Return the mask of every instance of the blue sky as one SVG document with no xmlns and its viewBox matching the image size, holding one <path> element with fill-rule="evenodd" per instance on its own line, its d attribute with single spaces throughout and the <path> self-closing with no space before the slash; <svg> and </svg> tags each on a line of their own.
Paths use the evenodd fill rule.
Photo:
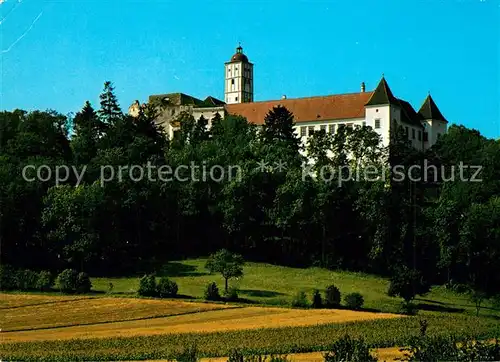
<svg viewBox="0 0 500 362">
<path fill-rule="evenodd" d="M 230 59 L 239 41 L 255 67 L 255 100 L 279 99 L 283 94 L 292 97 L 358 92 L 363 80 L 371 91 L 377 84 L 383 72 L 395 95 L 411 102 L 418 110 L 429 90 L 448 121 L 478 129 L 488 137 L 500 138 L 500 28 L 500 0 L 483 0 L 291 1 L 142 1 L 0 0 L 0 40 L 1 82 L 0 109 L 54 109 L 63 113 L 77 112 L 88 98 L 97 108 L 98 96 L 106 79 L 113 81 L 122 108 L 126 109 L 136 99 L 146 101 L 149 94 L 182 92 L 203 98 L 210 95 L 223 99 L 223 64 Z"/>
</svg>

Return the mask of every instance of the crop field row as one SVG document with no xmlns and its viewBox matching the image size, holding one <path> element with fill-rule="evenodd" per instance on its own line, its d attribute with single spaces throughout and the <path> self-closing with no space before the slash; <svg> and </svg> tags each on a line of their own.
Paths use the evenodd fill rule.
<svg viewBox="0 0 500 362">
<path fill-rule="evenodd" d="M 164 334 L 230 331 L 245 329 L 257 329 L 269 327 L 296 327 L 320 324 L 339 323 L 387 318 L 404 318 L 399 315 L 383 313 L 362 312 L 346 310 L 308 310 L 260 307 L 230 307 L 219 304 L 212 304 L 113 298 L 81 302 L 65 303 L 64 308 L 68 315 L 61 314 L 62 310 L 51 310 L 46 308 L 30 307 L 10 311 L 7 316 L 3 338 L 4 342 L 15 341 L 52 340 L 59 339 L 123 337 Z M 76 324 L 70 327 L 47 329 L 34 329 L 44 327 L 56 326 Z M 150 318 L 151 315 L 170 315 L 167 317 Z M 119 319 L 138 319 L 141 315 L 144 319 L 119 321 Z M 92 320 L 95 324 L 88 324 Z M 104 320 L 111 323 L 102 323 Z"/>
<path fill-rule="evenodd" d="M 2 332 L 44 329 L 38 333 L 50 336 L 52 332 L 48 333 L 46 329 L 69 326 L 88 325 L 98 324 L 160 317 L 222 309 L 235 308 L 235 306 L 211 303 L 196 303 L 180 301 L 170 301 L 130 298 L 101 298 L 68 300 L 64 298 L 58 299 L 52 298 L 53 304 L 41 304 L 3 310 Z M 148 322 L 137 322 L 143 324 Z"/>
<path fill-rule="evenodd" d="M 69 296 L 49 295 L 29 294 L 7 293 L 0 293 L 0 310 L 30 306 L 35 305 L 45 305 L 55 303 L 59 303 L 71 301 L 93 299 L 93 297 L 85 296 Z"/>
<path fill-rule="evenodd" d="M 481 339 L 492 338 L 500 336 L 500 325 L 497 319 L 492 317 L 476 317 L 464 314 L 442 314 L 434 312 L 422 312 L 419 316 L 344 323 L 335 323 L 301 327 L 265 328 L 253 330 L 238 330 L 209 333 L 182 333 L 129 337 L 78 339 L 12 343 L 4 343 L 0 345 L 0 353 L 6 360 L 33 361 L 81 361 L 85 360 L 104 361 L 137 360 L 171 358 L 173 354 L 180 352 L 187 346 L 195 344 L 202 355 L 208 357 L 227 356 L 234 347 L 258 354 L 273 353 L 289 353 L 323 351 L 327 349 L 331 342 L 347 334 L 356 337 L 362 337 L 373 347 L 389 347 L 406 345 L 408 338 L 419 334 L 419 320 L 425 318 L 428 322 L 427 334 L 432 336 L 454 335 L 462 338 L 470 336 Z M 239 323 L 236 318 L 235 325 Z"/>
</svg>

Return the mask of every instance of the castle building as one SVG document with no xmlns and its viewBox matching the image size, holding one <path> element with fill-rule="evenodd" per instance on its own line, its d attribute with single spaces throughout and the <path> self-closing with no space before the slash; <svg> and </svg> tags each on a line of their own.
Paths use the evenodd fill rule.
<svg viewBox="0 0 500 362">
<path fill-rule="evenodd" d="M 254 102 L 253 65 L 244 53 L 242 47 L 238 46 L 235 53 L 225 65 L 224 90 L 224 101 L 209 96 L 204 101 L 182 93 L 174 93 L 149 96 L 149 103 L 157 105 L 159 112 L 157 123 L 161 125 L 171 139 L 180 126 L 175 118 L 183 111 L 193 115 L 196 120 L 202 116 L 208 120 L 208 127 L 210 127 L 212 118 L 218 113 L 223 117 L 227 114 L 244 116 L 248 121 L 261 126 L 266 115 L 273 107 L 280 105 L 286 107 L 294 116 L 296 131 L 304 144 L 313 132 L 322 130 L 333 135 L 341 124 L 350 127 L 369 126 L 380 135 L 384 147 L 389 144 L 391 130 L 401 126 L 415 149 L 424 150 L 434 145 L 439 137 L 447 131 L 447 121 L 440 111 L 430 94 L 425 99 L 418 113 L 409 102 L 394 96 L 384 76 L 373 91 L 366 91 L 365 83 L 361 83 L 360 92 L 290 99 L 285 96 L 277 100 Z M 141 104 L 137 101 L 129 107 L 129 114 L 137 115 Z"/>
</svg>

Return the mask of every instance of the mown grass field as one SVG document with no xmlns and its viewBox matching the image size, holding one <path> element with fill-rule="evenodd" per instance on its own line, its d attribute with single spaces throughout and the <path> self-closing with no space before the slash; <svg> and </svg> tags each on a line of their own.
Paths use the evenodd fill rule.
<svg viewBox="0 0 500 362">
<path fill-rule="evenodd" d="M 230 285 L 238 288 L 240 297 L 259 303 L 270 305 L 289 305 L 294 295 L 301 290 L 305 291 L 309 298 L 314 289 L 324 290 L 329 284 L 335 284 L 340 290 L 343 295 L 357 291 L 363 295 L 365 301 L 364 308 L 390 313 L 399 312 L 401 302 L 399 298 L 388 297 L 386 293 L 389 285 L 389 280 L 372 275 L 341 271 L 334 271 L 318 268 L 299 269 L 260 263 L 247 263 L 244 268 L 244 276 L 238 280 L 231 280 Z M 195 259 L 179 262 L 171 262 L 158 272 L 158 276 L 167 276 L 178 283 L 180 295 L 202 298 L 207 283 L 215 281 L 222 292 L 224 284 L 223 278 L 217 274 L 210 275 L 204 268 L 206 259 Z M 441 287 L 434 287 L 429 294 L 416 300 L 422 309 L 433 311 L 475 313 L 474 304 L 464 295 L 460 295 Z M 109 283 L 113 283 L 113 294 L 134 294 L 138 287 L 138 277 L 132 278 L 92 278 L 93 289 L 104 293 L 108 291 Z M 485 302 L 482 314 L 500 317 L 500 310 Z"/>
<path fill-rule="evenodd" d="M 365 309 L 391 314 L 399 309 L 400 300 L 386 296 L 388 281 L 378 277 L 358 273 L 334 272 L 316 268 L 299 269 L 252 263 L 245 266 L 244 277 L 229 284 L 240 288 L 239 296 L 257 304 L 235 304 L 188 302 L 188 298 L 201 298 L 207 282 L 215 281 L 223 289 L 223 279 L 218 275 L 209 275 L 204 269 L 204 260 L 198 259 L 168 264 L 159 274 L 168 276 L 177 282 L 183 299 L 169 301 L 137 298 L 128 298 L 137 291 L 138 278 L 92 278 L 94 294 L 87 296 L 66 296 L 10 293 L 0 295 L 1 331 L 0 357 L 8 360 L 45 361 L 114 360 L 138 360 L 170 358 L 190 345 L 196 344 L 201 354 L 208 357 L 227 356 L 234 347 L 260 354 L 325 351 L 330 343 L 346 334 L 356 337 L 363 337 L 373 347 L 405 346 L 409 337 L 419 334 L 419 320 L 425 319 L 429 322 L 428 335 L 472 336 L 479 339 L 499 337 L 500 333 L 500 311 L 486 303 L 479 317 L 475 317 L 475 307 L 466 297 L 436 286 L 426 297 L 416 300 L 422 309 L 417 316 L 390 318 L 380 314 L 362 313 L 345 310 L 300 310 L 275 307 L 288 304 L 298 291 L 303 290 L 310 296 L 313 289 L 322 289 L 331 284 L 338 286 L 342 293 L 359 292 L 365 297 Z M 110 281 L 114 285 L 112 293 L 107 293 Z"/>
<path fill-rule="evenodd" d="M 44 330 L 38 334 L 50 336 L 45 330 L 51 328 L 88 325 L 92 326 L 123 321 L 133 321 L 170 316 L 190 314 L 211 310 L 228 309 L 232 306 L 221 304 L 199 303 L 193 303 L 181 301 L 167 301 L 146 299 L 124 298 L 94 298 L 67 300 L 63 296 L 59 302 L 57 297 L 50 297 L 52 303 L 48 303 L 3 309 L 2 332 L 38 330 Z M 2 298 L 15 300 L 17 295 L 3 295 Z M 9 341 L 9 333 L 3 339 Z M 36 335 L 36 333 L 30 332 L 31 334 Z"/>
</svg>

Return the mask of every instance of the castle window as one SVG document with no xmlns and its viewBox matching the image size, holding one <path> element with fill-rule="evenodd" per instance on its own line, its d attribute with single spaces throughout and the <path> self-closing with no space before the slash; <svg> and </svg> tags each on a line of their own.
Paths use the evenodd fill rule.
<svg viewBox="0 0 500 362">
<path fill-rule="evenodd" d="M 421 141 L 422 139 L 422 134 L 420 129 L 418 132 L 418 140 Z"/>
<path fill-rule="evenodd" d="M 381 128 L 381 124 L 380 119 L 375 119 L 375 129 L 379 129 Z"/>
<path fill-rule="evenodd" d="M 330 124 L 329 127 L 329 133 L 334 134 L 335 132 L 335 126 L 334 124 Z"/>
<path fill-rule="evenodd" d="M 314 132 L 314 126 L 309 126 L 308 129 L 308 136 L 312 136 Z"/>
<path fill-rule="evenodd" d="M 424 132 L 423 134 L 423 138 L 424 142 L 428 142 L 428 132 Z"/>
<path fill-rule="evenodd" d="M 301 126 L 300 129 L 300 135 L 301 137 L 305 137 L 307 134 L 307 128 L 305 126 Z"/>
<path fill-rule="evenodd" d="M 236 84 L 235 83 L 234 79 L 232 79 L 231 82 L 232 85 Z"/>
<path fill-rule="evenodd" d="M 325 132 L 326 134 L 326 125 L 321 125 L 320 128 L 320 130 Z"/>
<path fill-rule="evenodd" d="M 235 101 L 238 102 L 238 97 L 235 97 Z"/>
<path fill-rule="evenodd" d="M 414 128 L 412 128 L 412 139 L 415 140 L 416 136 L 416 134 L 414 133 L 416 133 Z"/>
</svg>

